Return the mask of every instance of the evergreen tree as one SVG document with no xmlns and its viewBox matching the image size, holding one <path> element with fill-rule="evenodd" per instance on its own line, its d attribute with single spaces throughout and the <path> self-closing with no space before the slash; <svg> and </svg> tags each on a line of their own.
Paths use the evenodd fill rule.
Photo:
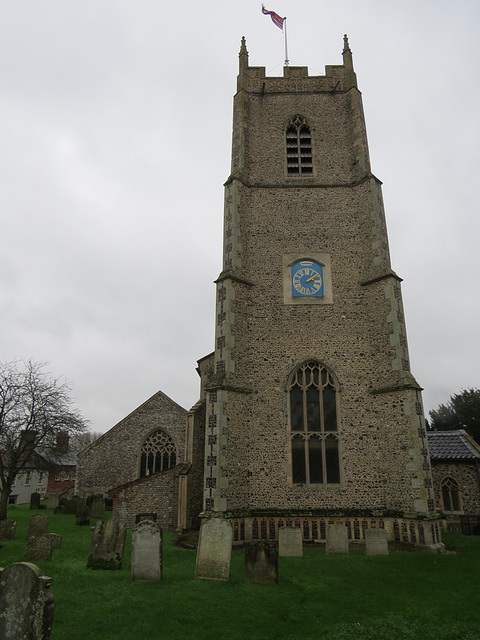
<svg viewBox="0 0 480 640">
<path fill-rule="evenodd" d="M 444 430 L 464 429 L 470 435 L 480 444 L 480 389 L 471 388 L 450 396 L 450 401 L 445 404 L 440 405 L 437 410 L 433 410 L 429 412 L 430 418 L 430 429 L 443 431 Z"/>
</svg>

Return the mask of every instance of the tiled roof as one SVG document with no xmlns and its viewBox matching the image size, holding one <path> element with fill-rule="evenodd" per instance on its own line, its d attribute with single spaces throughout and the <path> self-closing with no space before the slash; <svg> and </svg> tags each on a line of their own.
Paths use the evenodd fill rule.
<svg viewBox="0 0 480 640">
<path fill-rule="evenodd" d="M 427 436 L 431 460 L 471 460 L 480 459 L 480 446 L 463 430 L 455 430 L 451 431 L 428 431 Z"/>
</svg>

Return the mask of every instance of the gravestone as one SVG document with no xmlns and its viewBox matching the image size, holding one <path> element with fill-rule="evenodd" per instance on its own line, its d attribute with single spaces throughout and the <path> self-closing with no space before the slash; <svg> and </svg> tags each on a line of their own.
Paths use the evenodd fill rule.
<svg viewBox="0 0 480 640">
<path fill-rule="evenodd" d="M 65 509 L 64 513 L 67 514 L 77 515 L 78 506 L 83 502 L 82 499 L 77 496 L 73 496 L 73 497 L 65 501 Z M 62 504 L 62 500 L 60 500 L 60 505 Z"/>
<path fill-rule="evenodd" d="M 59 505 L 59 495 L 57 494 L 48 494 L 47 499 L 47 508 L 53 510 Z"/>
<path fill-rule="evenodd" d="M 42 536 L 31 538 L 27 540 L 26 547 L 24 553 L 23 560 L 27 562 L 51 561 L 52 551 L 52 539 L 47 535 L 42 535 Z"/>
<path fill-rule="evenodd" d="M 162 578 L 162 545 L 163 539 L 162 532 L 158 526 L 153 521 L 147 520 L 143 520 L 134 527 L 132 534 L 131 580 L 157 580 Z"/>
<path fill-rule="evenodd" d="M 278 547 L 275 541 L 260 540 L 260 541 L 249 542 L 245 544 L 244 571 L 245 582 L 253 584 L 278 584 Z"/>
<path fill-rule="evenodd" d="M 110 520 L 106 522 L 98 520 L 96 524 L 91 541 L 89 557 L 87 563 L 87 568 L 93 569 L 116 570 L 121 569 L 125 544 L 126 530 L 124 524 L 118 524 Z"/>
<path fill-rule="evenodd" d="M 86 501 L 82 500 L 77 502 L 76 519 L 76 526 L 90 526 L 90 510 L 89 506 Z"/>
<path fill-rule="evenodd" d="M 384 529 L 367 529 L 364 533 L 366 549 L 366 555 L 388 555 L 388 532 Z"/>
<path fill-rule="evenodd" d="M 0 520 L 0 541 L 7 541 L 15 539 L 16 532 L 16 528 L 17 524 L 16 521 L 10 520 Z"/>
<path fill-rule="evenodd" d="M 30 499 L 30 510 L 36 510 L 40 509 L 41 500 L 41 496 L 39 493 L 35 492 L 31 494 Z"/>
<path fill-rule="evenodd" d="M 91 497 L 90 504 L 90 517 L 96 519 L 103 518 L 105 514 L 105 501 L 102 495 L 96 495 Z"/>
<path fill-rule="evenodd" d="M 142 513 L 136 514 L 135 519 L 135 523 L 137 524 L 143 520 L 150 520 L 154 522 L 157 522 L 157 513 Z"/>
<path fill-rule="evenodd" d="M 49 640 L 52 626 L 54 613 L 54 599 L 50 589 L 52 579 L 42 575 L 38 567 L 29 563 L 15 563 L 3 569 L 0 568 L 0 639 L 5 640 Z"/>
<path fill-rule="evenodd" d="M 28 526 L 26 537 L 27 540 L 45 535 L 47 533 L 49 524 L 48 517 L 42 514 L 38 514 L 31 517 Z"/>
<path fill-rule="evenodd" d="M 201 523 L 196 560 L 195 577 L 202 579 L 221 580 L 228 581 L 229 576 L 233 534 L 231 523 L 222 517 L 212 517 L 204 518 Z"/>
<path fill-rule="evenodd" d="M 297 527 L 281 527 L 279 530 L 279 557 L 303 556 L 302 530 Z"/>
<path fill-rule="evenodd" d="M 54 514 L 64 514 L 66 513 L 66 509 L 65 505 L 58 505 L 58 506 L 54 508 Z"/>
<path fill-rule="evenodd" d="M 347 529 L 344 524 L 340 523 L 330 524 L 326 527 L 326 554 L 348 554 L 348 534 Z"/>
<path fill-rule="evenodd" d="M 56 550 L 61 548 L 62 546 L 62 536 L 58 534 L 54 533 L 50 533 L 45 536 L 51 540 L 52 548 L 52 550 Z"/>
</svg>

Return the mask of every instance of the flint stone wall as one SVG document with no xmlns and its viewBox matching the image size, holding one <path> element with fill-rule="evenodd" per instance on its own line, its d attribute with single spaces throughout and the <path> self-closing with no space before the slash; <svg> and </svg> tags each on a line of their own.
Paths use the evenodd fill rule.
<svg viewBox="0 0 480 640">
<path fill-rule="evenodd" d="M 185 457 L 185 428 L 187 412 L 164 394 L 159 391 L 129 415 L 80 453 L 77 460 L 76 487 L 77 494 L 84 496 L 99 494 L 106 496 L 109 491 L 139 478 L 141 448 L 146 437 L 153 431 L 160 428 L 167 432 L 175 441 L 177 461 L 183 461 Z M 151 511 L 148 507 L 142 511 Z"/>
<path fill-rule="evenodd" d="M 160 528 L 173 531 L 177 528 L 178 510 L 178 494 L 179 472 L 184 466 L 178 465 L 168 470 L 151 476 L 142 478 L 117 488 L 114 497 L 112 515 L 112 520 L 132 530 L 136 522 L 136 515 L 140 513 L 157 513 L 157 523 Z"/>
</svg>

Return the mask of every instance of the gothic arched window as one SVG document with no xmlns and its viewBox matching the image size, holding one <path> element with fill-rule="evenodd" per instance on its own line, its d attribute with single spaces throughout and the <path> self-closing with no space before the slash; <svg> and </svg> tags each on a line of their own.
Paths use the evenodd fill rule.
<svg viewBox="0 0 480 640">
<path fill-rule="evenodd" d="M 443 506 L 443 510 L 447 512 L 452 511 L 458 512 L 462 510 L 461 503 L 460 492 L 458 484 L 452 477 L 446 477 L 441 484 L 441 490 Z"/>
<path fill-rule="evenodd" d="M 287 171 L 288 175 L 299 176 L 311 175 L 313 173 L 311 136 L 310 129 L 305 118 L 297 115 L 290 120 L 286 129 L 286 143 Z"/>
<path fill-rule="evenodd" d="M 175 444 L 170 435 L 161 429 L 157 429 L 148 436 L 144 442 L 141 450 L 140 467 L 140 477 L 148 476 L 158 472 L 164 471 L 176 465 L 176 449 Z"/>
<path fill-rule="evenodd" d="M 293 374 L 289 388 L 292 473 L 292 482 L 298 484 L 340 484 L 340 478 L 337 393 L 336 384 L 328 370 L 316 362 L 311 361 L 300 366 Z"/>
</svg>

